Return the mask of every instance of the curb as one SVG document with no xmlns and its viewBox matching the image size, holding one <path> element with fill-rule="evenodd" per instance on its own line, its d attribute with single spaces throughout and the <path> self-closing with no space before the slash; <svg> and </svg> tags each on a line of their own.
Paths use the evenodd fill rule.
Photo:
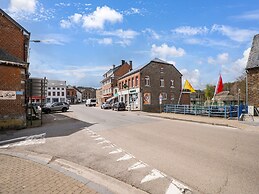
<svg viewBox="0 0 259 194">
<path fill-rule="evenodd" d="M 45 154 L 41 154 L 26 152 L 27 153 L 16 152 L 5 150 L 0 150 L 0 154 L 21 158 L 27 160 L 29 160 L 48 167 L 52 169 L 60 172 L 67 176 L 68 176 L 84 184 L 88 187 L 101 194 L 121 194 L 119 193 L 129 194 L 133 193 L 140 194 L 146 194 L 146 192 L 120 181 L 107 175 L 98 172 L 88 168 L 66 160 L 53 156 Z"/>
<path fill-rule="evenodd" d="M 148 115 L 149 116 L 158 118 L 162 118 L 172 120 L 184 121 L 197 123 L 206 124 L 220 126 L 228 127 L 237 128 L 237 127 L 227 124 L 217 123 L 210 122 L 200 121 L 185 119 L 176 118 L 164 116 Z"/>
</svg>

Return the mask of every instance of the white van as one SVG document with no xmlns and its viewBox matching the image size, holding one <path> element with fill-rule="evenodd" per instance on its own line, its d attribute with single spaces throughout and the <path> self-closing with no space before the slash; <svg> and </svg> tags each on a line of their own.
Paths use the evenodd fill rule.
<svg viewBox="0 0 259 194">
<path fill-rule="evenodd" d="M 94 98 L 90 99 L 87 99 L 85 105 L 88 106 L 96 106 L 96 99 L 92 99 Z"/>
</svg>

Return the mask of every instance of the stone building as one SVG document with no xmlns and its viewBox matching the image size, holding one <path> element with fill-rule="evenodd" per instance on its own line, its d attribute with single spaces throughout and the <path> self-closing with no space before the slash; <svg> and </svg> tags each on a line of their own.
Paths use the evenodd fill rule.
<svg viewBox="0 0 259 194">
<path fill-rule="evenodd" d="M 28 76 L 28 49 L 29 45 L 30 33 L 7 14 L 0 8 L 0 130 L 7 129 L 20 129 L 26 127 L 26 84 Z"/>
<path fill-rule="evenodd" d="M 126 103 L 128 109 L 133 110 L 140 110 L 148 112 L 160 112 L 160 104 L 162 108 L 164 104 L 177 104 L 180 94 L 182 82 L 182 75 L 174 66 L 174 65 L 159 59 L 155 58 L 148 63 L 130 72 L 119 78 L 118 83 L 119 92 L 118 93 L 118 100 Z"/>
<path fill-rule="evenodd" d="M 56 80 L 48 80 L 47 85 L 47 92 L 46 103 L 62 102 L 66 102 L 67 101 L 66 94 L 66 81 Z"/>
<path fill-rule="evenodd" d="M 82 101 L 84 102 L 88 99 L 92 98 L 96 98 L 96 89 L 91 87 L 84 87 L 80 86 L 76 88 L 82 93 Z"/>
<path fill-rule="evenodd" d="M 246 68 L 247 76 L 247 86 L 248 98 L 248 105 L 257 107 L 258 109 L 259 105 L 259 34 L 257 34 L 256 36 L 255 34 L 253 41 L 252 46 L 247 64 Z"/>
</svg>

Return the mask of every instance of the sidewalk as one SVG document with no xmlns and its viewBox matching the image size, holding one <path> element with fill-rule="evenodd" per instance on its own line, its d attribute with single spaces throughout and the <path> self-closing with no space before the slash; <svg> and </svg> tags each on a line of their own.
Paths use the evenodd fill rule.
<svg viewBox="0 0 259 194">
<path fill-rule="evenodd" d="M 202 116 L 189 115 L 185 114 L 165 113 L 150 113 L 147 115 L 151 116 L 158 117 L 175 120 L 179 120 L 192 122 L 203 123 L 207 124 L 223 126 L 232 127 L 244 130 L 258 130 L 259 132 L 259 122 L 258 120 L 252 121 L 246 121 L 230 120 L 223 118 L 214 117 Z"/>
<path fill-rule="evenodd" d="M 51 168 L 35 162 L 28 160 L 4 154 L 0 154 L 0 193 L 53 193 L 77 193 L 96 194 L 97 192 L 90 188 L 85 184 Z"/>
</svg>

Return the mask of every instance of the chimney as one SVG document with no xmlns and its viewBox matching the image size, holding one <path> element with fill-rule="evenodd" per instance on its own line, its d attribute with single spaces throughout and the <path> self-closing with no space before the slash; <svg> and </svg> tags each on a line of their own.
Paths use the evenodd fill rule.
<svg viewBox="0 0 259 194">
<path fill-rule="evenodd" d="M 122 66 L 125 62 L 125 60 L 121 60 L 121 61 Z"/>
<path fill-rule="evenodd" d="M 130 71 L 132 71 L 132 61 L 131 60 L 129 61 L 130 67 Z"/>
<path fill-rule="evenodd" d="M 113 69 L 115 69 L 115 65 L 113 63 Z"/>
</svg>

